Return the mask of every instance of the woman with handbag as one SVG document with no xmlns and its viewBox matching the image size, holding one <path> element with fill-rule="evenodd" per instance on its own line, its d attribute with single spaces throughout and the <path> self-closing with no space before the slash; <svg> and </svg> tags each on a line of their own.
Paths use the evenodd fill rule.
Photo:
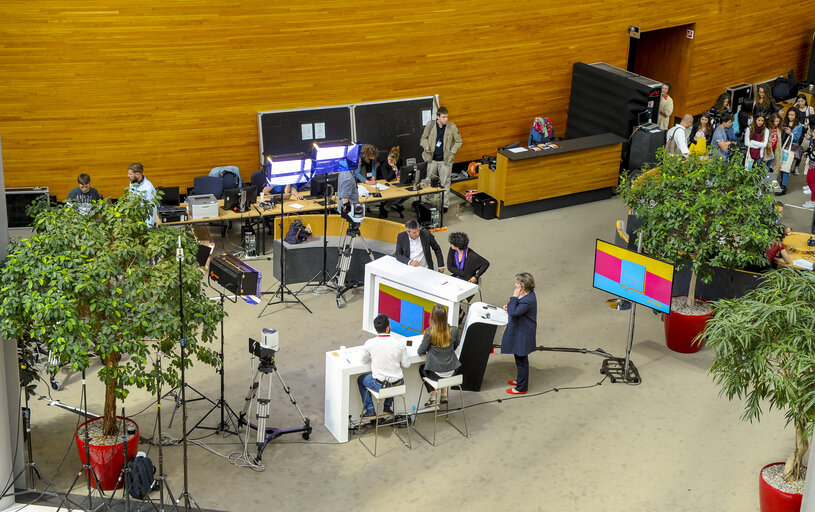
<svg viewBox="0 0 815 512">
<path fill-rule="evenodd" d="M 798 173 L 797 168 L 800 163 L 802 155 L 802 150 L 800 144 L 804 126 L 800 123 L 799 112 L 796 108 L 790 108 L 787 112 L 782 128 L 782 136 L 781 140 L 783 148 L 789 144 L 793 155 L 792 166 L 788 172 L 782 172 L 780 184 L 781 190 L 775 192 L 776 195 L 785 195 L 790 172 Z"/>
<path fill-rule="evenodd" d="M 768 142 L 769 136 L 769 131 L 765 125 L 765 116 L 762 114 L 757 114 L 754 118 L 752 123 L 746 131 L 745 136 L 745 144 L 748 148 L 745 163 L 746 168 L 751 169 L 755 164 L 755 162 L 763 162 L 764 152 Z"/>
<path fill-rule="evenodd" d="M 782 131 L 782 122 L 781 117 L 777 114 L 772 114 L 768 121 L 769 136 L 768 143 L 764 156 L 765 164 L 771 171 L 777 172 L 780 164 L 781 141 Z"/>
</svg>

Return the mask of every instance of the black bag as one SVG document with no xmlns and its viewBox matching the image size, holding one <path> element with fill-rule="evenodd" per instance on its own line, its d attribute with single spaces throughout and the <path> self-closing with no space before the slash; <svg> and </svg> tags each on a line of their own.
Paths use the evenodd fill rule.
<svg viewBox="0 0 815 512">
<path fill-rule="evenodd" d="M 145 498 L 152 490 L 156 489 L 158 483 L 154 478 L 156 471 L 155 467 L 150 459 L 143 456 L 139 456 L 128 461 L 128 467 L 130 471 L 129 477 L 126 476 L 125 486 L 132 497 L 140 500 Z"/>
<path fill-rule="evenodd" d="M 300 219 L 296 219 L 291 223 L 288 231 L 284 239 L 285 242 L 289 244 L 298 244 L 309 241 L 312 235 L 305 227 Z"/>
</svg>

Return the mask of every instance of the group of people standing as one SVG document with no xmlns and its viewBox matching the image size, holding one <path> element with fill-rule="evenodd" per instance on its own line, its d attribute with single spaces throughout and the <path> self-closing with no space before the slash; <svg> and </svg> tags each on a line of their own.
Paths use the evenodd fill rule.
<svg viewBox="0 0 815 512">
<path fill-rule="evenodd" d="M 799 174 L 799 167 L 807 154 L 815 149 L 813 142 L 815 135 L 815 109 L 808 104 L 807 96 L 801 93 L 786 110 L 774 100 L 768 85 L 762 84 L 756 88 L 755 98 L 746 100 L 734 114 L 728 93 L 721 94 L 714 105 L 694 121 L 693 116 L 685 115 L 679 123 L 668 131 L 665 142 L 669 152 L 685 155 L 695 154 L 701 157 L 714 156 L 728 158 L 732 148 L 743 141 L 746 167 L 760 166 L 768 171 L 777 173 L 777 186 L 774 191 L 777 196 L 786 195 L 790 174 Z M 810 196 L 804 207 L 815 208 L 815 178 L 808 171 L 815 167 L 815 157 L 806 159 L 807 186 L 802 191 Z M 663 125 L 661 106 L 660 119 Z"/>
</svg>

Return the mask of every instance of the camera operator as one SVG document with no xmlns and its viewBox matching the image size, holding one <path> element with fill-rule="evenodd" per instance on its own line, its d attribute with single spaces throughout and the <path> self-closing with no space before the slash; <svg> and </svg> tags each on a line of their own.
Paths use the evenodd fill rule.
<svg viewBox="0 0 815 512">
<path fill-rule="evenodd" d="M 346 169 L 338 173 L 337 195 L 338 201 L 337 207 L 341 216 L 349 222 L 349 229 L 357 229 L 361 221 L 358 215 L 355 215 L 355 210 L 361 210 L 364 217 L 364 210 L 360 204 L 356 180 L 352 170 Z"/>
</svg>

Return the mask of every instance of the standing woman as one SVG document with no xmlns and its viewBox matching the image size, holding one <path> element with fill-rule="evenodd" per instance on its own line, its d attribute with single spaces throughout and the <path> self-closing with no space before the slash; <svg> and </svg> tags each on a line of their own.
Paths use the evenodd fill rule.
<svg viewBox="0 0 815 512">
<path fill-rule="evenodd" d="M 753 113 L 755 118 L 759 114 L 764 114 L 765 120 L 771 113 L 775 112 L 775 105 L 768 86 L 766 84 L 762 84 L 757 87 L 754 103 Z"/>
<path fill-rule="evenodd" d="M 378 155 L 378 150 L 374 145 L 366 144 L 361 147 L 359 154 L 359 159 L 357 167 L 354 171 L 354 175 L 356 179 L 357 183 L 364 183 L 370 185 L 374 185 L 376 182 L 376 168 L 377 164 L 376 159 Z M 370 175 L 370 180 L 367 176 Z"/>
<path fill-rule="evenodd" d="M 419 366 L 419 372 L 421 376 L 437 381 L 441 378 L 452 377 L 461 364 L 455 353 L 459 343 L 458 327 L 451 327 L 447 322 L 447 312 L 444 307 L 439 304 L 435 304 L 430 314 L 430 325 L 424 332 L 422 340 L 417 352 L 421 356 L 427 354 L 426 363 Z M 425 386 L 430 395 L 430 399 L 424 405 L 430 407 L 436 404 L 436 392 L 431 385 L 425 382 Z M 440 403 L 447 403 L 448 389 L 444 387 L 441 391 Z"/>
<path fill-rule="evenodd" d="M 722 93 L 717 99 L 715 104 L 710 108 L 711 120 L 712 124 L 717 126 L 720 122 L 721 116 L 726 113 L 732 114 L 731 109 L 729 95 L 726 93 Z"/>
<path fill-rule="evenodd" d="M 689 147 L 691 154 L 695 154 L 701 156 L 706 156 L 708 145 L 712 137 L 712 131 L 711 114 L 707 112 L 701 114 L 698 121 L 692 129 L 691 132 L 691 143 Z"/>
<path fill-rule="evenodd" d="M 507 381 L 515 387 L 506 389 L 506 393 L 521 395 L 528 392 L 529 370 L 528 354 L 536 350 L 537 308 L 537 303 L 534 291 L 535 286 L 534 277 L 530 274 L 525 272 L 516 275 L 513 295 L 504 307 L 508 314 L 508 323 L 502 339 L 501 348 L 501 353 L 510 353 L 514 354 L 517 370 L 516 380 Z"/>
<path fill-rule="evenodd" d="M 674 109 L 673 101 L 669 94 L 671 87 L 670 83 L 666 82 L 662 84 L 661 93 L 661 98 L 658 116 L 658 127 L 662 130 L 666 130 L 669 128 L 672 114 Z"/>
<path fill-rule="evenodd" d="M 769 131 L 765 124 L 765 115 L 759 114 L 754 117 L 753 122 L 746 131 L 745 136 L 745 144 L 748 148 L 747 155 L 745 162 L 746 167 L 751 168 L 757 162 L 763 162 L 764 152 L 768 142 L 769 136 Z"/>
<path fill-rule="evenodd" d="M 769 117 L 768 123 L 769 135 L 768 144 L 765 150 L 764 160 L 769 170 L 777 172 L 780 161 L 781 141 L 782 133 L 782 125 L 781 118 L 776 112 Z"/>
<path fill-rule="evenodd" d="M 793 148 L 798 147 L 799 149 L 803 131 L 803 126 L 800 122 L 798 109 L 791 108 L 787 111 L 782 128 L 781 145 L 782 149 L 788 147 L 790 139 Z M 774 193 L 779 196 L 786 194 L 786 191 L 790 173 L 793 172 L 798 173 L 797 168 L 800 163 L 801 157 L 795 156 L 792 163 L 792 167 L 786 172 L 781 172 L 780 189 Z M 791 152 L 795 153 L 791 148 Z"/>
<path fill-rule="evenodd" d="M 808 105 L 807 97 L 803 94 L 799 94 L 796 99 L 796 102 L 794 106 L 799 112 L 799 119 L 804 128 L 810 127 L 809 124 L 809 117 L 815 113 L 815 109 L 811 106 Z"/>
</svg>

